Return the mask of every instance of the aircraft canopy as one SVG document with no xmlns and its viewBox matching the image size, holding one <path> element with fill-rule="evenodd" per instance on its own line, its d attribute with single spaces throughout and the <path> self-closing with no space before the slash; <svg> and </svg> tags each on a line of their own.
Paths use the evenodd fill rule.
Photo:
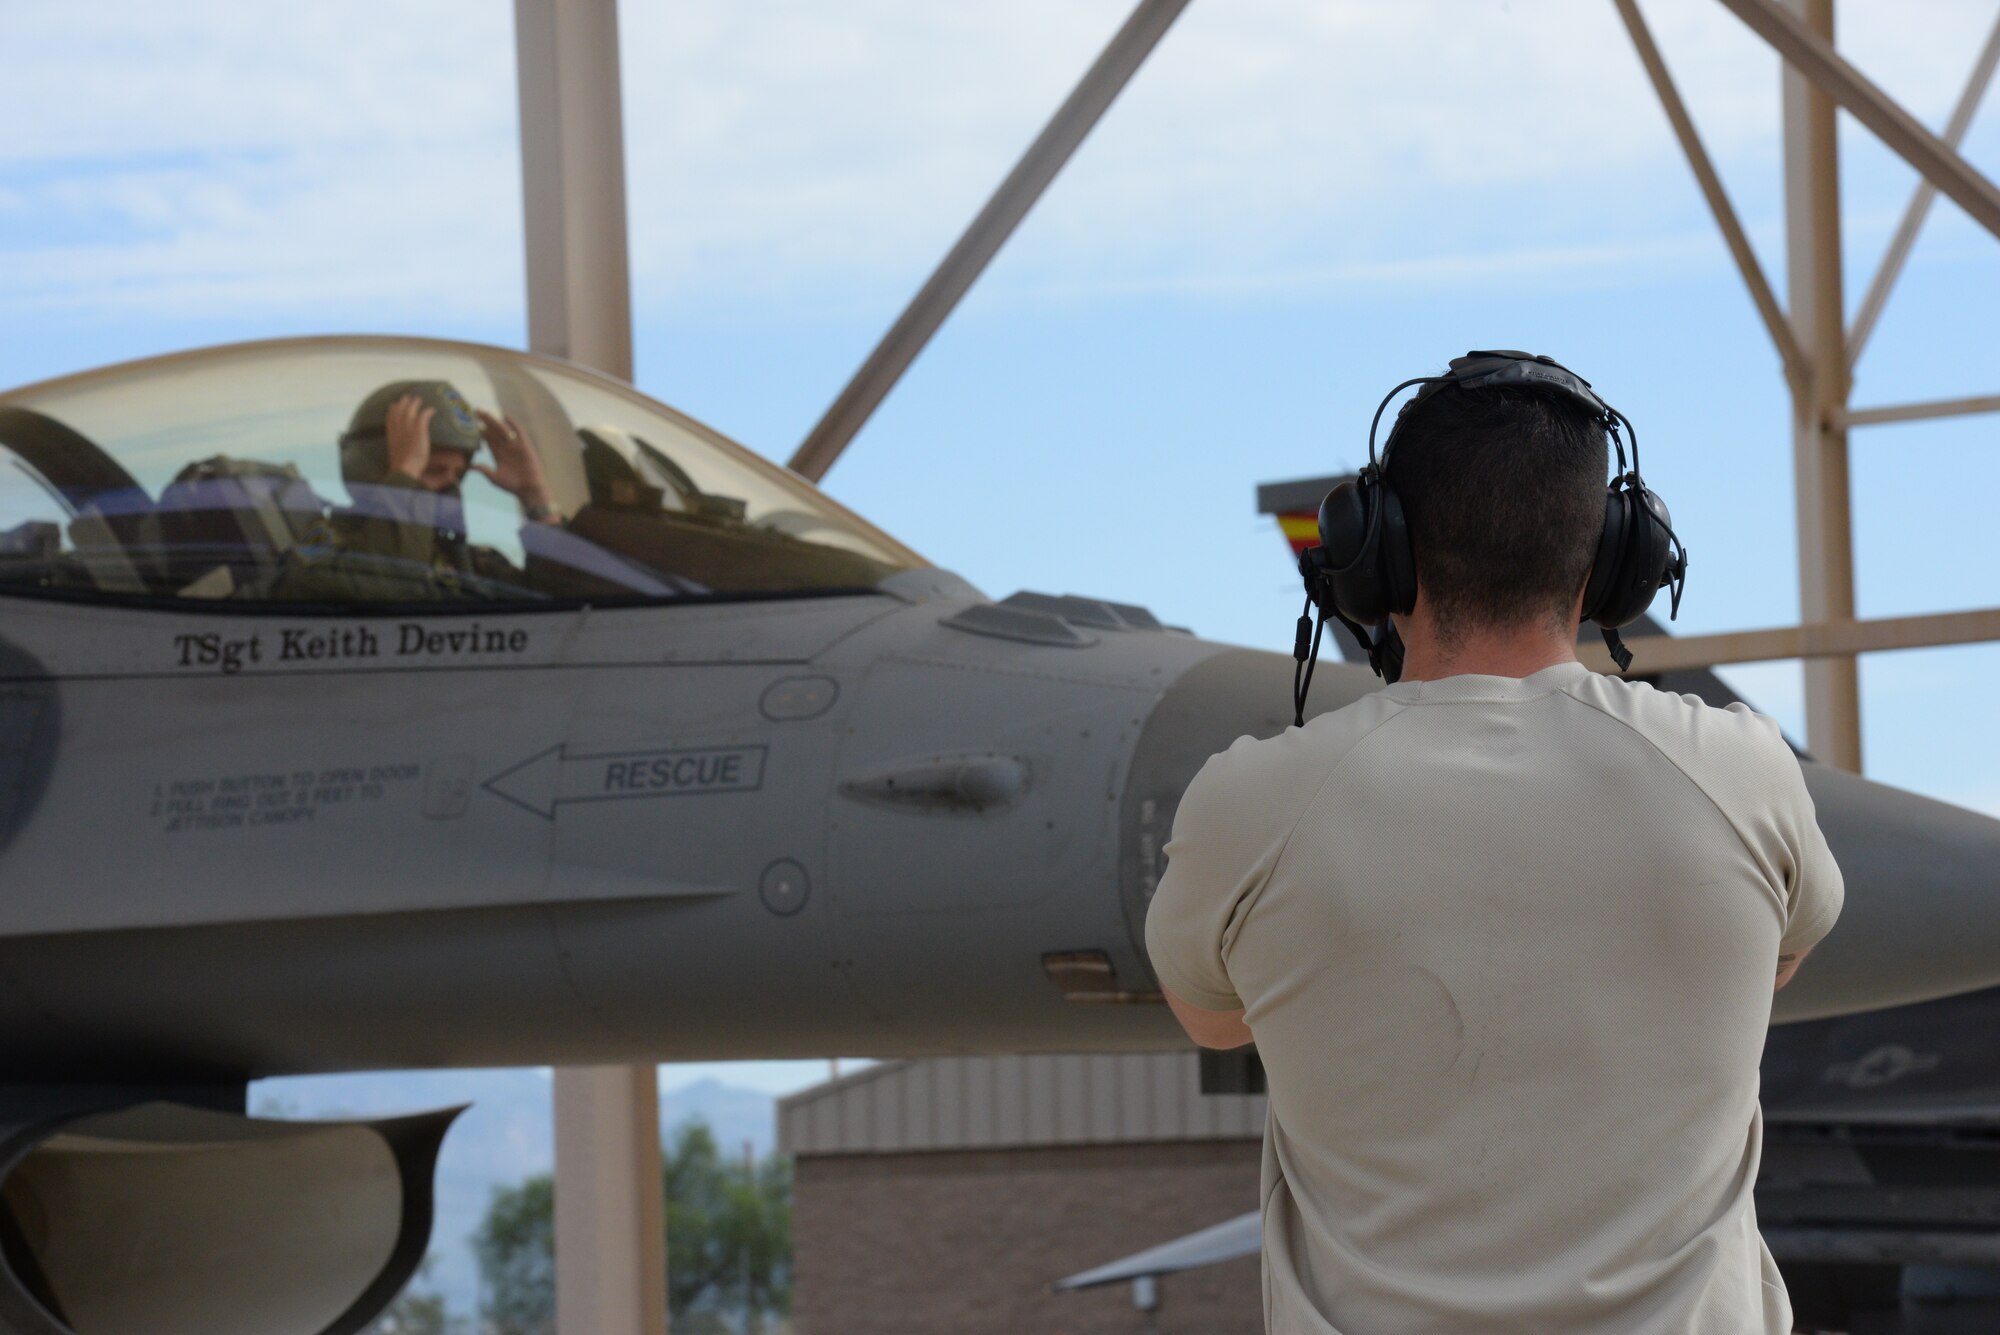
<svg viewBox="0 0 2000 1335">
<path fill-rule="evenodd" d="M 795 475 L 620 383 L 561 362 L 501 348 L 407 338 L 328 337 L 233 345 L 112 367 L 0 395 L 0 591 L 311 605 L 650 601 L 862 590 L 923 560 Z M 406 394 L 428 414 L 417 428 L 413 409 L 392 410 Z"/>
</svg>

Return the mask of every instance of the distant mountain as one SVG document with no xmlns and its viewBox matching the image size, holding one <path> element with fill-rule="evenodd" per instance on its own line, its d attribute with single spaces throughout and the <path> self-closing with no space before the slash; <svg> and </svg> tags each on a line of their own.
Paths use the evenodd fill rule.
<svg viewBox="0 0 2000 1335">
<path fill-rule="evenodd" d="M 764 1092 L 728 1085 L 712 1078 L 699 1080 L 663 1096 L 661 1113 L 663 1128 L 670 1129 L 692 1116 L 708 1123 L 724 1156 L 740 1155 L 747 1143 L 759 1159 L 775 1147 L 775 1097 Z"/>
<path fill-rule="evenodd" d="M 255 1114 L 293 1118 L 380 1117 L 469 1103 L 449 1133 L 440 1156 L 436 1183 L 437 1209 L 429 1283 L 445 1297 L 453 1314 L 471 1315 L 477 1312 L 477 1266 L 470 1239 L 482 1221 L 494 1190 L 551 1170 L 553 1161 L 551 1077 L 544 1068 L 386 1072 L 272 1079 L 252 1084 L 249 1107 Z M 713 1078 L 700 1080 L 662 1097 L 662 1134 L 690 1117 L 701 1117 L 711 1128 L 724 1155 L 740 1155 L 746 1142 L 759 1158 L 774 1147 L 776 1102 L 768 1093 L 727 1085 Z"/>
</svg>

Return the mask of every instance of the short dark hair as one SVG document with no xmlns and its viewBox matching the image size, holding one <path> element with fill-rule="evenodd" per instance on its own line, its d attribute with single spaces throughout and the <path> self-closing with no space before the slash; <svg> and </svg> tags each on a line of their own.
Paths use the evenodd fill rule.
<svg viewBox="0 0 2000 1335">
<path fill-rule="evenodd" d="M 1472 629 L 1513 630 L 1541 620 L 1565 631 L 1574 602 L 1590 572 L 1604 524 L 1608 445 L 1605 429 L 1579 405 L 1546 391 L 1504 385 L 1472 389 L 1450 384 L 1428 396 L 1402 419 L 1385 467 L 1385 479 L 1401 500 L 1414 551 L 1417 576 L 1442 638 L 1450 642 Z"/>
</svg>

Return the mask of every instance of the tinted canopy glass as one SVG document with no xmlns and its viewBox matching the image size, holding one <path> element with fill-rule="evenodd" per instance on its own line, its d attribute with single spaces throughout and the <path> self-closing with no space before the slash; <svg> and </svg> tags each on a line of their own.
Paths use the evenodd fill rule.
<svg viewBox="0 0 2000 1335">
<path fill-rule="evenodd" d="M 233 346 L 115 367 L 0 395 L 0 588 L 222 601 L 328 605 L 641 600 L 768 595 L 865 588 L 922 560 L 800 479 L 673 410 L 585 370 L 511 350 L 413 339 L 323 338 Z"/>
</svg>

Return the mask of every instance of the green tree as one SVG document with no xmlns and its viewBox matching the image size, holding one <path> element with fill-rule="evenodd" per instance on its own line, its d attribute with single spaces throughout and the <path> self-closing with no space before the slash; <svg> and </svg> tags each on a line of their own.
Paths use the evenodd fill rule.
<svg viewBox="0 0 2000 1335">
<path fill-rule="evenodd" d="M 474 1242 L 481 1276 L 482 1312 L 490 1335 L 553 1335 L 555 1328 L 553 1194 L 552 1178 L 544 1175 L 531 1178 L 514 1188 L 496 1188 Z"/>
<path fill-rule="evenodd" d="M 791 1302 L 790 1223 L 792 1181 L 789 1163 L 774 1154 L 759 1162 L 723 1156 L 707 1124 L 693 1118 L 675 1129 L 663 1149 L 663 1173 L 668 1239 L 668 1299 L 677 1335 L 730 1331 L 756 1335 L 789 1313 Z M 552 1335 L 554 1314 L 553 1185 L 546 1175 L 496 1192 L 476 1241 L 485 1299 L 484 1314 L 491 1335 Z"/>
<path fill-rule="evenodd" d="M 432 1262 L 427 1257 L 416 1277 L 385 1313 L 366 1329 L 363 1335 L 470 1335 L 465 1321 L 450 1314 L 443 1296 L 418 1287 L 428 1278 Z"/>
<path fill-rule="evenodd" d="M 449 1315 L 444 1298 L 440 1294 L 406 1291 L 367 1331 L 364 1335 L 458 1335 L 466 1329 L 463 1323 Z"/>
<path fill-rule="evenodd" d="M 790 1233 L 791 1177 L 789 1163 L 773 1155 L 760 1162 L 723 1157 L 706 1123 L 692 1119 L 675 1129 L 665 1151 L 669 1307 L 674 1318 L 698 1333 L 705 1315 L 733 1317 L 747 1333 L 761 1330 L 767 1318 L 789 1313 L 791 1301 Z"/>
</svg>

